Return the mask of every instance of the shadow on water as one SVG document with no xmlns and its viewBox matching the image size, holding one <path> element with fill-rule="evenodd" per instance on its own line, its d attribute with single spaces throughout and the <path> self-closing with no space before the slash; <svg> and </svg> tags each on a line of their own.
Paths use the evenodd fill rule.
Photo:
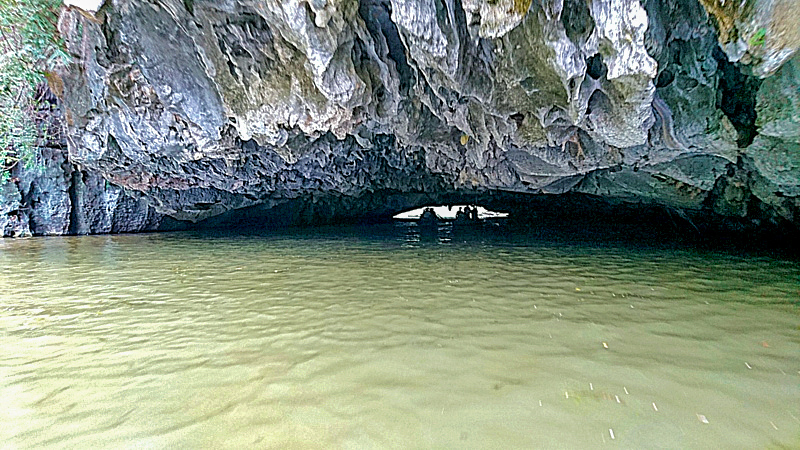
<svg viewBox="0 0 800 450">
<path fill-rule="evenodd" d="M 597 223 L 535 224 L 505 220 L 485 220 L 474 224 L 460 225 L 452 221 L 441 221 L 437 224 L 422 224 L 412 221 L 397 221 L 373 224 L 361 224 L 271 228 L 203 229 L 184 232 L 169 233 L 179 240 L 188 237 L 200 239 L 243 240 L 315 240 L 354 241 L 401 248 L 470 247 L 536 247 L 588 249 L 595 248 L 613 248 L 634 252 L 680 251 L 726 254 L 747 257 L 764 257 L 795 260 L 800 258 L 800 249 L 792 240 L 785 240 L 779 244 L 736 236 L 687 234 L 663 224 L 617 224 Z"/>
<path fill-rule="evenodd" d="M 394 196 L 384 193 L 365 199 L 350 199 L 361 203 L 337 203 L 332 198 L 312 209 L 302 198 L 274 208 L 242 208 L 189 226 L 195 236 L 248 236 L 309 238 L 320 236 L 395 241 L 409 239 L 408 244 L 447 245 L 470 243 L 492 243 L 498 245 L 540 245 L 619 246 L 627 248 L 678 249 L 729 252 L 790 258 L 800 257 L 800 229 L 790 223 L 769 220 L 723 217 L 698 211 L 680 210 L 662 205 L 604 201 L 595 197 L 577 195 L 537 196 L 493 192 L 481 194 L 425 201 L 415 197 Z M 479 227 L 460 228 L 448 223 L 454 217 L 446 217 L 439 211 L 434 211 L 441 222 L 436 226 L 422 227 L 405 213 L 396 214 L 408 208 L 428 208 L 436 204 L 445 209 L 470 204 L 508 215 L 504 222 L 483 216 Z M 410 223 L 393 223 L 392 217 L 406 220 Z M 357 206 L 368 204 L 373 206 L 366 209 Z"/>
</svg>

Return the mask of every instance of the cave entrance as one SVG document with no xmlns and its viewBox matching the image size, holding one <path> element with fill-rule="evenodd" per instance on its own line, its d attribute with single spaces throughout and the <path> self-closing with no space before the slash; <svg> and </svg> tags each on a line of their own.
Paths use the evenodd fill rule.
<svg viewBox="0 0 800 450">
<path fill-rule="evenodd" d="M 474 205 L 461 204 L 459 205 L 449 205 L 425 206 L 399 213 L 393 216 L 393 220 L 404 221 L 416 221 L 420 220 L 424 212 L 430 208 L 439 220 L 446 221 L 455 221 L 458 216 L 459 210 L 468 215 L 470 210 L 476 210 L 477 220 L 496 219 L 506 219 L 509 215 L 508 213 L 493 211 L 482 206 Z"/>
</svg>

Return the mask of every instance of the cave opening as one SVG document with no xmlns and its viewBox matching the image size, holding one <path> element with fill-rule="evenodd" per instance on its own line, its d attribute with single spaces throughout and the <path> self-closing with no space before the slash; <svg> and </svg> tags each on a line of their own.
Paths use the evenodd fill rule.
<svg viewBox="0 0 800 450">
<path fill-rule="evenodd" d="M 496 211 L 491 210 L 479 205 L 465 204 L 450 204 L 446 205 L 425 206 L 401 212 L 391 217 L 395 220 L 402 221 L 416 221 L 421 219 L 427 210 L 431 210 L 438 220 L 448 221 L 458 219 L 459 213 L 468 214 L 474 211 L 474 219 L 482 220 L 491 219 L 505 219 L 509 218 L 509 213 Z"/>
<path fill-rule="evenodd" d="M 421 193 L 387 190 L 371 192 L 357 197 L 327 195 L 278 200 L 239 209 L 235 209 L 194 224 L 187 224 L 189 229 L 261 233 L 278 233 L 311 232 L 339 227 L 352 230 L 359 235 L 383 236 L 423 232 L 440 237 L 472 242 L 490 240 L 506 242 L 510 239 L 519 239 L 523 242 L 554 241 L 572 244 L 655 246 L 668 248 L 686 246 L 716 248 L 723 246 L 746 249 L 774 249 L 784 247 L 782 240 L 793 232 L 778 226 L 755 229 L 747 218 L 720 216 L 707 209 L 683 209 L 653 202 L 635 202 L 574 193 L 556 195 L 519 193 L 501 191 Z M 456 222 L 457 211 L 468 206 L 477 207 L 479 220 Z M 432 208 L 436 218 L 421 227 L 420 218 L 426 208 Z"/>
</svg>

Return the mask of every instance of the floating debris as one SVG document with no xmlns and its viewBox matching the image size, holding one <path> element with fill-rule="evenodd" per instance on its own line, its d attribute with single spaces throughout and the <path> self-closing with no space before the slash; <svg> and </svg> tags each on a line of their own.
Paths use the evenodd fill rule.
<svg viewBox="0 0 800 450">
<path fill-rule="evenodd" d="M 566 399 L 569 399 L 569 395 L 567 391 L 565 391 L 565 395 Z"/>
<path fill-rule="evenodd" d="M 615 438 L 615 435 L 613 429 L 609 428 L 609 433 L 612 440 L 616 439 Z"/>
<path fill-rule="evenodd" d="M 771 420 L 770 423 L 775 430 L 778 430 L 778 428 Z"/>
<path fill-rule="evenodd" d="M 605 349 L 608 349 L 609 348 L 607 343 L 605 342 L 602 343 L 602 344 Z"/>
<path fill-rule="evenodd" d="M 594 391 L 592 390 L 594 390 L 593 385 L 592 383 L 589 383 L 590 387 L 590 390 Z"/>
<path fill-rule="evenodd" d="M 626 387 L 623 387 L 625 394 L 629 395 L 629 393 Z"/>
<path fill-rule="evenodd" d="M 540 399 L 539 401 L 539 405 L 541 408 L 542 404 L 542 402 Z"/>
<path fill-rule="evenodd" d="M 613 396 L 615 397 L 616 401 L 618 404 L 621 403 L 620 398 L 619 399 L 618 395 Z"/>
<path fill-rule="evenodd" d="M 652 404 L 652 405 L 655 411 L 658 412 L 658 409 L 654 401 Z"/>
<path fill-rule="evenodd" d="M 697 417 L 699 421 L 705 424 L 709 424 L 709 422 L 705 415 L 700 414 L 696 414 Z"/>
<path fill-rule="evenodd" d="M 465 145 L 467 144 L 469 140 L 469 136 L 467 135 L 463 135 L 460 137 L 460 141 L 461 145 Z"/>
<path fill-rule="evenodd" d="M 762 347 L 767 348 L 769 348 L 770 347 L 767 341 L 763 341 L 760 343 Z"/>
<path fill-rule="evenodd" d="M 749 363 L 745 362 L 745 365 L 748 369 L 752 369 L 752 366 L 749 365 Z"/>
</svg>

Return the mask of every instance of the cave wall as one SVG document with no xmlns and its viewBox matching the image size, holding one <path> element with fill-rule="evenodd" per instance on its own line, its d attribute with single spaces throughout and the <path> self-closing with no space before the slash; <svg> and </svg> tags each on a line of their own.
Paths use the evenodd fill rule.
<svg viewBox="0 0 800 450">
<path fill-rule="evenodd" d="M 52 236 L 153 231 L 163 229 L 178 229 L 181 225 L 159 213 L 142 197 L 108 182 L 97 172 L 83 170 L 70 162 L 66 148 L 59 146 L 44 146 L 38 150 L 35 159 L 29 166 L 17 165 L 11 171 L 9 181 L 0 186 L 0 237 Z"/>
<path fill-rule="evenodd" d="M 32 157 L 16 163 L 5 174 L 8 179 L 0 184 L 0 237 L 52 236 L 151 231 L 180 228 L 181 224 L 157 212 L 143 196 L 133 191 L 128 191 L 107 181 L 99 172 L 85 169 L 73 162 L 68 153 L 67 138 L 62 131 L 64 117 L 57 98 L 51 91 L 43 87 L 37 115 L 40 119 L 37 125 L 44 131 L 41 145 L 34 150 Z"/>
<path fill-rule="evenodd" d="M 395 198 L 398 205 L 448 196 L 506 192 L 532 195 L 573 193 L 712 214 L 760 225 L 765 221 L 798 224 L 797 57 L 791 58 L 800 43 L 780 31 L 800 23 L 797 15 L 778 15 L 787 2 L 759 0 L 732 10 L 710 0 L 542 0 L 290 0 L 108 0 L 94 13 L 71 7 L 62 12 L 60 27 L 74 61 L 60 73 L 65 85 L 63 103 L 68 130 L 69 157 L 86 175 L 137 197 L 159 214 L 190 221 L 303 202 L 347 206 L 328 215 L 376 215 L 375 198 Z"/>
</svg>

